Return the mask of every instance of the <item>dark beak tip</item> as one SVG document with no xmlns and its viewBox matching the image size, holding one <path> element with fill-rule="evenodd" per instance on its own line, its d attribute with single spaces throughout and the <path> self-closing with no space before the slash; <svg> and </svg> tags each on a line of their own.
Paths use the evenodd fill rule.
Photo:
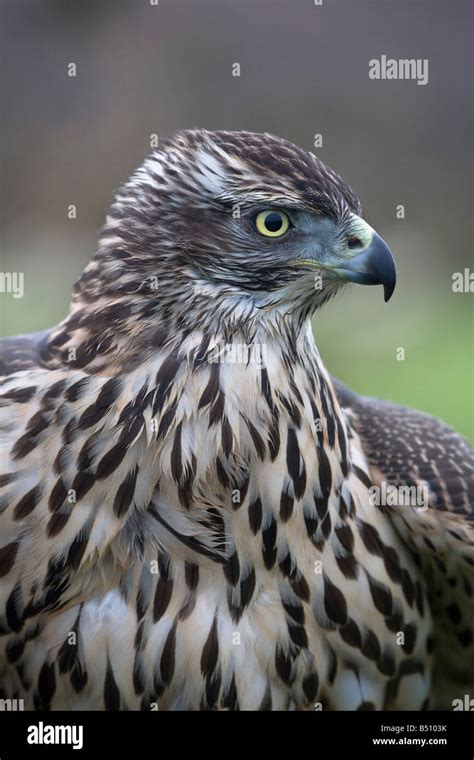
<svg viewBox="0 0 474 760">
<path fill-rule="evenodd" d="M 384 302 L 387 303 L 391 298 L 395 290 L 396 282 L 396 276 L 395 276 L 392 282 L 385 282 L 383 286 L 384 288 Z"/>
<path fill-rule="evenodd" d="M 377 276 L 380 284 L 382 284 L 384 289 L 384 300 L 386 304 L 393 295 L 396 285 L 397 275 L 395 261 L 393 256 L 388 246 L 380 237 L 377 233 L 375 233 L 372 248 L 372 270 Z"/>
</svg>

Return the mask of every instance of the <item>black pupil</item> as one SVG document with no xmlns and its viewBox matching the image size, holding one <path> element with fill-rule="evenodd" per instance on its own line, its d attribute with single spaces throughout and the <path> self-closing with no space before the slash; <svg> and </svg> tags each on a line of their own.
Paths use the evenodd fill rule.
<svg viewBox="0 0 474 760">
<path fill-rule="evenodd" d="M 283 222 L 281 215 L 275 212 L 270 212 L 272 213 L 267 214 L 264 221 L 266 229 L 272 232 L 276 232 L 282 228 Z"/>
</svg>

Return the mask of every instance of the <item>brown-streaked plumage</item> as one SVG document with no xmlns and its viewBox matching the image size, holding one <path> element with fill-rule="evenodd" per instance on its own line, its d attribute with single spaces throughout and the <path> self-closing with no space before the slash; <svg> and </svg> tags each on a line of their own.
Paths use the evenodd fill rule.
<svg viewBox="0 0 474 760">
<path fill-rule="evenodd" d="M 265 134 L 195 130 L 179 133 L 153 153 L 118 192 L 108 214 L 97 253 L 74 288 L 70 314 L 52 331 L 2 341 L 0 404 L 0 697 L 24 698 L 27 708 L 154 709 L 351 709 L 447 709 L 473 687 L 473 634 L 472 453 L 463 439 L 431 417 L 380 401 L 358 397 L 328 375 L 314 343 L 309 318 L 348 281 L 383 285 L 387 301 L 395 285 L 395 267 L 388 247 L 360 216 L 359 200 L 340 178 L 313 155 L 280 138 Z M 430 504 L 374 504 L 373 494 L 406 486 L 426 488 Z"/>
</svg>

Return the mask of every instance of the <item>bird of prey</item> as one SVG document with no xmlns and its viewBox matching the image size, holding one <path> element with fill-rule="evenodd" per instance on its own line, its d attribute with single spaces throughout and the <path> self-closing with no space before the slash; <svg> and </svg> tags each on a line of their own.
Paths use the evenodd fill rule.
<svg viewBox="0 0 474 760">
<path fill-rule="evenodd" d="M 0 697 L 23 699 L 26 709 L 189 710 L 342 710 L 452 708 L 474 685 L 473 629 L 472 454 L 466 442 L 440 422 L 424 414 L 352 393 L 328 374 L 313 339 L 310 318 L 348 282 L 383 286 L 387 301 L 395 288 L 395 263 L 384 240 L 362 219 L 359 200 L 342 179 L 311 153 L 270 134 L 195 129 L 180 132 L 153 152 L 115 195 L 96 253 L 75 286 L 69 315 L 52 330 L 2 341 L 0 398 Z M 408 489 L 425 489 L 425 500 L 387 499 Z"/>
</svg>

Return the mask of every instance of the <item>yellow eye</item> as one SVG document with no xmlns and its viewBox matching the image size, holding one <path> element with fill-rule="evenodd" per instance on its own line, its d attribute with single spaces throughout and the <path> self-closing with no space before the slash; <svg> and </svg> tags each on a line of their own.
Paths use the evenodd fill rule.
<svg viewBox="0 0 474 760">
<path fill-rule="evenodd" d="M 270 237 L 280 237 L 286 233 L 290 225 L 290 221 L 287 215 L 281 211 L 271 209 L 260 212 L 256 217 L 255 222 L 258 232 L 263 235 Z"/>
</svg>

